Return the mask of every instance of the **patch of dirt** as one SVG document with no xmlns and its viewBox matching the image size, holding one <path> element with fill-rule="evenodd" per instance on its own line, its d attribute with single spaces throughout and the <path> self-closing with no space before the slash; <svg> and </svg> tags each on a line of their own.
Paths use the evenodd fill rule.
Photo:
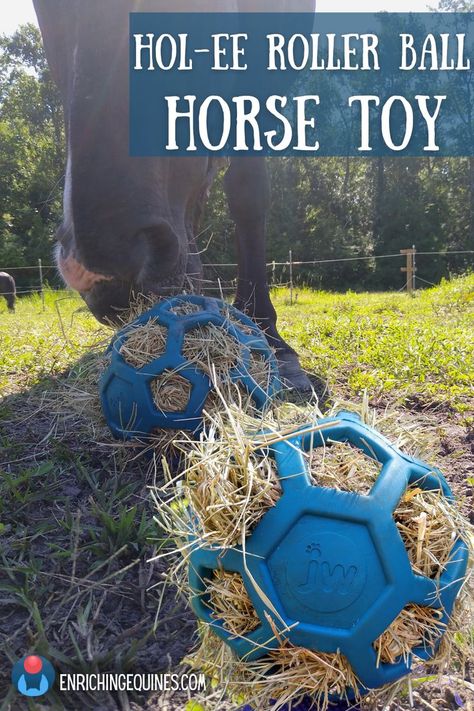
<svg viewBox="0 0 474 711">
<path fill-rule="evenodd" d="M 9 698 L 11 662 L 34 648 L 51 659 L 58 671 L 79 671 L 86 668 L 101 671 L 127 670 L 141 672 L 178 671 L 180 662 L 195 642 L 195 620 L 186 603 L 172 587 L 162 585 L 169 565 L 173 565 L 173 558 L 148 561 L 167 545 L 154 523 L 148 487 L 159 474 L 152 459 L 134 446 L 115 444 L 98 422 L 97 438 L 91 437 L 91 423 L 82 415 L 69 419 L 67 411 L 52 411 L 45 395 L 53 389 L 61 393 L 64 383 L 62 378 L 46 383 L 32 391 L 4 398 L 0 423 L 1 458 L 0 499 L 1 544 L 0 573 L 2 580 L 0 607 L 0 699 Z M 474 433 L 443 411 L 400 410 L 401 421 L 415 421 L 432 444 L 433 462 L 443 472 L 474 524 L 474 463 Z M 406 689 L 385 707 L 385 711 L 454 711 L 459 708 L 474 711 L 474 671 L 468 667 L 464 672 L 453 670 L 440 680 L 414 685 L 411 698 Z M 145 698 L 103 694 L 59 696 L 45 702 L 40 708 L 78 709 L 149 711 L 182 711 L 189 695 L 182 693 L 165 693 Z M 15 695 L 5 708 L 21 711 L 30 707 Z M 382 711 L 382 705 L 363 701 L 362 711 Z M 219 711 L 238 711 L 234 703 L 224 701 Z M 421 667 L 414 677 L 429 676 L 431 670 Z M 323 393 L 324 385 L 316 378 L 317 391 Z"/>
<path fill-rule="evenodd" d="M 193 644 L 196 623 L 187 603 L 172 586 L 165 585 L 165 575 L 174 558 L 168 556 L 150 564 L 150 559 L 169 545 L 154 522 L 148 487 L 159 474 L 148 454 L 139 455 L 139 449 L 114 442 L 110 437 L 91 442 L 91 423 L 47 407 L 50 392 L 62 392 L 62 379 L 46 382 L 36 390 L 4 398 L 0 423 L 1 462 L 0 469 L 0 521 L 1 527 L 0 586 L 0 700 L 9 698 L 12 661 L 35 649 L 49 659 L 58 671 L 133 671 L 157 673 L 175 668 Z M 104 694 L 61 694 L 47 699 L 41 708 L 56 708 L 59 701 L 65 709 L 124 709 L 124 696 Z M 30 707 L 16 693 L 6 708 L 22 710 Z M 144 709 L 145 699 L 135 700 Z"/>
</svg>

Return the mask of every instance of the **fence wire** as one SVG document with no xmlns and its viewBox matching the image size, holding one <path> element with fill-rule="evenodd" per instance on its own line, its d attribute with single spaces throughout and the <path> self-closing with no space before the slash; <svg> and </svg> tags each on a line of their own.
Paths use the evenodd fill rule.
<svg viewBox="0 0 474 711">
<path fill-rule="evenodd" d="M 293 289 L 295 285 L 291 277 L 294 268 L 364 261 L 370 261 L 386 259 L 405 259 L 405 255 L 399 253 L 375 255 L 361 255 L 350 257 L 345 257 L 315 260 L 292 260 L 290 251 L 290 258 L 285 261 L 270 261 L 266 263 L 266 267 L 274 272 L 277 267 L 283 267 L 280 277 L 285 275 L 287 268 L 290 274 L 290 279 L 286 281 L 280 281 L 270 280 L 270 285 L 272 289 L 286 288 Z M 231 293 L 236 291 L 238 283 L 238 277 L 227 279 L 220 278 L 216 270 L 230 268 L 238 269 L 238 263 L 233 262 L 211 263 L 203 263 L 203 269 L 214 269 L 217 279 L 204 279 L 201 291 L 209 293 Z M 0 267 L 0 271 L 17 273 L 35 271 L 39 273 L 39 281 L 37 285 L 22 286 L 15 292 L 20 296 L 44 292 L 44 276 L 46 272 L 53 270 L 57 273 L 57 265 L 43 265 L 39 259 L 39 264 L 31 265 Z M 474 250 L 450 250 L 446 251 L 416 251 L 416 256 L 433 256 L 448 257 L 458 255 L 474 255 Z M 425 284 L 435 286 L 432 282 L 416 275 L 416 280 Z M 0 296 L 6 296 L 12 292 L 0 292 Z M 407 287 L 405 282 L 399 291 Z"/>
</svg>

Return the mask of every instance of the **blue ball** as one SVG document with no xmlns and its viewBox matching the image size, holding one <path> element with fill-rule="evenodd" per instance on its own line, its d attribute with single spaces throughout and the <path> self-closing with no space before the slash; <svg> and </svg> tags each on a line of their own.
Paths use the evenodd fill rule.
<svg viewBox="0 0 474 711">
<path fill-rule="evenodd" d="M 114 436 L 123 439 L 146 437 L 159 429 L 183 430 L 197 434 L 202 427 L 202 409 L 213 387 L 209 376 L 183 356 L 183 345 L 186 334 L 193 329 L 211 324 L 223 329 L 240 344 L 240 361 L 228 372 L 228 377 L 233 383 L 241 385 L 250 396 L 256 409 L 264 409 L 281 388 L 276 359 L 262 332 L 251 319 L 225 302 L 212 298 L 184 295 L 162 301 L 121 330 L 114 338 L 108 350 L 110 362 L 100 380 L 100 393 L 102 408 L 108 424 Z M 121 351 L 122 347 L 138 328 L 153 320 L 167 330 L 165 350 L 144 366 L 137 368 L 127 363 Z M 171 371 L 177 371 L 189 395 L 187 406 L 179 411 L 168 412 L 156 406 L 151 389 L 152 382 Z M 263 389 L 250 374 L 250 359 L 254 356 L 263 359 L 268 367 L 269 376 L 267 385 Z M 196 307 L 196 312 L 182 315 L 179 310 L 190 305 Z"/>
<path fill-rule="evenodd" d="M 269 621 L 273 620 L 276 629 L 285 631 L 282 636 L 292 645 L 324 653 L 341 652 L 350 663 L 361 684 L 360 693 L 394 682 L 410 672 L 412 659 L 400 659 L 394 664 L 378 663 L 374 643 L 406 606 L 413 604 L 435 608 L 440 611 L 440 638 L 466 574 L 469 550 L 460 537 L 454 542 L 449 560 L 440 576 L 434 579 L 415 574 L 393 517 L 394 512 L 409 486 L 414 484 L 424 490 L 440 490 L 447 499 L 452 499 L 452 494 L 444 477 L 422 462 L 402 453 L 380 434 L 351 413 L 341 412 L 337 417 L 318 421 L 326 428 L 310 433 L 311 425 L 300 429 L 290 440 L 272 444 L 269 454 L 274 460 L 283 493 L 277 504 L 266 513 L 246 540 L 245 554 L 241 547 L 227 548 L 205 545 L 196 538 L 190 538 L 194 546 L 190 556 L 189 581 L 193 593 L 192 604 L 195 612 L 240 658 L 250 661 L 258 659 L 279 646 Z M 316 486 L 312 483 L 304 454 L 329 442 L 348 442 L 382 465 L 381 472 L 368 496 Z M 229 632 L 213 610 L 206 583 L 217 569 L 240 574 L 261 624 L 249 634 L 237 637 Z M 437 650 L 427 644 L 412 651 L 417 657 L 426 660 L 433 656 Z"/>
</svg>

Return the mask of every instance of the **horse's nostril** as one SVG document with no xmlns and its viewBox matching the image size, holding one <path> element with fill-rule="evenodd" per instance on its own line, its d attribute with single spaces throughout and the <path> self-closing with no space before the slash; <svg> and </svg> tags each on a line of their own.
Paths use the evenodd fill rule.
<svg viewBox="0 0 474 711">
<path fill-rule="evenodd" d="M 165 221 L 161 222 L 141 230 L 137 236 L 142 246 L 143 264 L 143 272 L 150 275 L 164 275 L 174 271 L 181 255 L 181 249 L 179 237 L 174 231 L 169 223 Z"/>
</svg>

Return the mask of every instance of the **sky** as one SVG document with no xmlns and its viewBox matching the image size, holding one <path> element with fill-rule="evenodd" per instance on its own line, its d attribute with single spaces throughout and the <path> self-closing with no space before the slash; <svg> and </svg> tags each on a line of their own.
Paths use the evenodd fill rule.
<svg viewBox="0 0 474 711">
<path fill-rule="evenodd" d="M 427 5 L 436 5 L 436 0 L 385 0 L 363 0 L 355 6 L 354 0 L 317 0 L 319 11 L 324 12 L 373 12 L 383 10 L 395 12 L 421 12 L 427 10 Z M 0 0 L 0 34 L 11 34 L 21 24 L 28 22 L 37 22 L 33 7 L 32 0 Z"/>
</svg>

